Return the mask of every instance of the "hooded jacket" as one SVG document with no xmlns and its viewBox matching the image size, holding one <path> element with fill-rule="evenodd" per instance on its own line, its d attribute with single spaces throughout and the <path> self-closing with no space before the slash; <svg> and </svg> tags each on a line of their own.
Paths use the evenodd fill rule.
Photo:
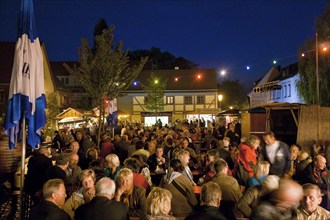
<svg viewBox="0 0 330 220">
<path fill-rule="evenodd" d="M 167 173 L 162 179 L 159 186 L 168 190 L 172 193 L 172 197 L 174 198 L 171 203 L 173 215 L 177 217 L 185 217 L 191 213 L 193 212 L 194 207 L 198 204 L 192 185 L 190 181 L 187 177 L 182 175 L 181 173 L 174 171 Z M 185 195 L 178 190 L 173 184 L 173 180 L 185 193 Z"/>
</svg>

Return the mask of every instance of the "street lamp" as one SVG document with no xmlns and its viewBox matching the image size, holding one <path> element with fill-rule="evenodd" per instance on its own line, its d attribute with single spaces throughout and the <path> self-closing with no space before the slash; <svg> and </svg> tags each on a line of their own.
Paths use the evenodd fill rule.
<svg viewBox="0 0 330 220">
<path fill-rule="evenodd" d="M 221 110 L 221 102 L 223 98 L 223 95 L 221 94 L 218 95 L 219 104 L 220 112 Z"/>
</svg>

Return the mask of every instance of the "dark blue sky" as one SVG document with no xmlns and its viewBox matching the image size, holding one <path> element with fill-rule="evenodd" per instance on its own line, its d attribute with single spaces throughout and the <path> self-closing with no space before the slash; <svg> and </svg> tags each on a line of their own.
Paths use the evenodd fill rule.
<svg viewBox="0 0 330 220">
<path fill-rule="evenodd" d="M 264 75 L 271 66 L 273 59 L 277 59 L 279 65 L 285 66 L 297 60 L 297 50 L 305 40 L 314 37 L 314 25 L 316 16 L 320 15 L 330 0 L 280 0 L 232 1 L 228 0 L 210 1 L 178 1 L 152 0 L 148 1 L 80 0 L 34 0 L 36 24 L 39 35 L 41 41 L 45 42 L 50 61 L 70 61 L 77 60 L 77 49 L 80 45 L 80 37 L 88 38 L 91 42 L 94 27 L 101 17 L 105 18 L 108 24 L 116 25 L 115 39 L 124 41 L 124 46 L 131 50 L 142 49 L 149 49 L 154 46 L 171 53 L 176 56 L 182 56 L 200 65 L 200 68 L 214 68 L 227 70 L 227 76 L 231 79 L 238 79 L 246 85 Z M 16 41 L 20 4 L 20 0 L 0 0 L 0 41 Z M 248 64 L 251 68 L 248 72 L 245 68 Z"/>
</svg>

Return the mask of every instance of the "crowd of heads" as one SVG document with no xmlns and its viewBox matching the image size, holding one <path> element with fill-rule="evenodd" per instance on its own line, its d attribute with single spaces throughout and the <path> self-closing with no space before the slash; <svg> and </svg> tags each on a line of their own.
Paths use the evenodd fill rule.
<svg viewBox="0 0 330 220">
<path fill-rule="evenodd" d="M 121 135 L 117 133 L 112 140 L 110 136 L 105 134 L 101 136 L 102 141 L 100 147 L 96 147 L 96 143 L 86 144 L 87 138 L 90 143 L 93 139 L 81 131 L 75 133 L 75 139 L 67 144 L 67 149 L 53 157 L 55 164 L 63 169 L 76 169 L 84 157 L 88 162 L 87 167 L 81 170 L 78 177 L 79 181 L 79 188 L 88 203 L 96 196 L 103 196 L 111 200 L 122 201 L 122 197 L 130 198 L 135 186 L 134 178 L 135 174 L 142 174 L 149 184 L 150 188 L 146 189 L 145 211 L 149 215 L 170 215 L 172 211 L 172 205 L 176 195 L 170 190 L 163 188 L 157 183 L 151 181 L 150 170 L 144 169 L 149 167 L 149 159 L 153 154 L 159 163 L 159 158 L 166 158 L 166 166 L 163 170 L 163 176 L 173 172 L 182 173 L 191 169 L 197 171 L 204 179 L 199 184 L 199 206 L 221 207 L 223 198 L 225 205 L 227 201 L 222 196 L 228 192 L 216 182 L 213 177 L 224 175 L 236 178 L 234 171 L 243 158 L 247 160 L 255 156 L 255 160 L 247 161 L 253 173 L 250 177 L 257 180 L 257 185 L 240 185 L 242 199 L 250 187 L 259 187 L 260 193 L 257 198 L 261 205 L 265 198 L 279 210 L 297 210 L 298 206 L 310 213 L 314 212 L 322 203 L 323 195 L 318 181 L 306 183 L 306 179 L 301 180 L 298 174 L 299 168 L 303 161 L 308 161 L 304 167 L 303 172 L 310 166 L 317 171 L 327 172 L 327 162 L 321 148 L 315 145 L 313 153 L 296 144 L 289 147 L 281 152 L 281 143 L 276 138 L 273 132 L 267 132 L 260 136 L 253 135 L 244 138 L 240 136 L 241 143 L 233 142 L 229 136 L 223 136 L 220 140 L 214 130 L 202 129 L 185 124 L 172 130 L 168 127 L 147 129 L 137 128 L 126 126 Z M 42 190 L 43 198 L 54 203 L 60 207 L 63 207 L 67 198 L 66 182 L 57 178 L 46 181 Z M 288 153 L 291 171 L 287 170 L 280 174 L 273 173 L 276 168 L 275 164 L 280 156 Z M 104 142 L 113 145 L 114 152 L 104 156 L 100 152 Z M 48 157 L 50 151 L 42 146 L 37 152 Z M 227 132 L 237 133 L 234 123 L 229 125 Z M 244 144 L 252 153 L 248 156 L 242 151 Z M 118 149 L 126 151 L 127 155 L 123 157 Z M 204 145 L 200 148 L 195 148 L 197 142 Z M 253 212 L 264 212 L 255 208 Z M 137 151 L 144 152 L 140 154 L 133 154 Z M 128 151 L 133 146 L 133 153 Z M 268 150 L 272 147 L 278 150 Z M 106 175 L 106 169 L 111 175 Z M 73 192 L 68 192 L 69 196 Z"/>
</svg>

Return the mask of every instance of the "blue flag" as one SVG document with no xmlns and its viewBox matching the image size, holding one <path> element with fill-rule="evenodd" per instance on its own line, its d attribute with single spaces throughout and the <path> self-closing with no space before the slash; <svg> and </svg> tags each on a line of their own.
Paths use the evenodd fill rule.
<svg viewBox="0 0 330 220">
<path fill-rule="evenodd" d="M 32 0 L 22 0 L 19 29 L 19 34 L 15 49 L 14 61 L 11 78 L 8 103 L 4 127 L 5 127 L 5 132 L 10 138 L 9 148 L 14 148 L 15 136 L 19 134 L 21 129 L 20 125 L 24 116 L 26 119 L 27 129 L 27 143 L 35 149 L 37 143 L 40 143 L 40 131 L 44 126 L 46 122 L 46 115 L 45 111 L 46 105 L 46 101 L 44 91 L 44 79 L 43 56 L 36 30 L 34 17 L 33 2 Z"/>
<path fill-rule="evenodd" d="M 108 115 L 107 117 L 108 125 L 112 124 L 112 126 L 116 126 L 117 125 L 118 117 L 117 100 L 115 97 L 114 99 L 109 102 L 108 105 Z"/>
</svg>

